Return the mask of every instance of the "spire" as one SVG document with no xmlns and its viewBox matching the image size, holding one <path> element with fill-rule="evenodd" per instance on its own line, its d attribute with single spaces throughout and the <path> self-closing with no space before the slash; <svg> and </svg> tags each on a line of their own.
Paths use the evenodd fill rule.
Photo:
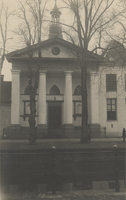
<svg viewBox="0 0 126 200">
<path fill-rule="evenodd" d="M 55 5 L 53 10 L 58 10 L 57 4 L 57 0 L 55 0 Z"/>
<path fill-rule="evenodd" d="M 49 37 L 50 38 L 56 37 L 63 38 L 62 33 L 62 28 L 60 24 L 60 17 L 61 13 L 58 8 L 57 5 L 57 0 L 55 0 L 55 4 L 53 9 L 50 13 L 52 17 L 50 28 L 50 32 Z"/>
</svg>

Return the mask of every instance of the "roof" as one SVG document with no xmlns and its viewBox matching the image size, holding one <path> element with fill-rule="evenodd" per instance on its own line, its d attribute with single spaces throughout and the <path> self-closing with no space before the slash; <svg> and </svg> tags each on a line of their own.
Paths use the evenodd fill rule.
<svg viewBox="0 0 126 200">
<path fill-rule="evenodd" d="M 106 48 L 106 49 L 103 53 L 103 55 L 105 59 L 105 61 L 110 61 L 120 64 L 118 63 L 123 64 L 125 59 L 126 54 L 126 50 L 124 46 L 122 46 L 124 45 L 115 40 L 112 40 Z"/>
</svg>

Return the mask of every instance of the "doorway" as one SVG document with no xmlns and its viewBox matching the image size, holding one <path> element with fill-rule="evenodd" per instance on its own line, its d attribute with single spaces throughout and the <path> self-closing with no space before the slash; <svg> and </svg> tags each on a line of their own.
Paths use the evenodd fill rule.
<svg viewBox="0 0 126 200">
<path fill-rule="evenodd" d="M 52 103 L 54 104 L 50 104 L 48 107 L 48 125 L 49 129 L 60 129 L 61 127 L 61 105 L 60 104 Z"/>
</svg>

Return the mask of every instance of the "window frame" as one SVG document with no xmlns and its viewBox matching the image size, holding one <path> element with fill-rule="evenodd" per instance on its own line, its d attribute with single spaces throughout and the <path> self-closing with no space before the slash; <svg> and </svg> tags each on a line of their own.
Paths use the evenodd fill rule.
<svg viewBox="0 0 126 200">
<path fill-rule="evenodd" d="M 30 114 L 28 114 L 26 110 L 28 109 L 26 109 L 27 103 L 30 103 L 30 100 L 22 100 L 23 102 L 23 115 L 21 115 L 19 116 L 23 117 L 23 121 L 26 121 L 26 118 L 29 118 Z M 35 117 L 38 117 L 38 115 L 35 115 Z M 36 99 L 35 102 L 37 102 Z"/>
<path fill-rule="evenodd" d="M 117 92 L 117 74 L 106 74 L 106 91 L 109 92 Z M 115 76 L 115 82 L 113 81 L 114 79 Z M 113 82 L 114 82 L 114 83 L 113 84 Z"/>
<path fill-rule="evenodd" d="M 74 90 L 74 95 L 78 95 L 76 96 L 81 95 L 81 85 L 77 85 L 75 89 Z"/>
<path fill-rule="evenodd" d="M 116 121 L 117 119 L 117 98 L 108 98 L 106 99 L 107 111 L 107 121 Z M 113 105 L 112 100 L 115 100 L 115 102 Z M 114 104 L 115 108 L 115 111 L 112 109 L 114 109 L 113 106 Z M 114 117 L 114 113 L 115 113 L 115 117 L 112 118 L 112 114 Z M 111 103 L 108 103 L 108 99 L 110 102 Z M 109 110 L 108 107 L 108 106 L 110 106 Z"/>
<path fill-rule="evenodd" d="M 82 106 L 82 101 L 80 100 L 75 100 L 73 101 L 74 103 L 74 114 L 73 112 L 74 122 L 76 119 L 76 117 L 82 117 L 82 113 L 78 114 L 77 111 L 77 104 L 80 103 L 81 103 Z"/>
<path fill-rule="evenodd" d="M 57 85 L 53 85 L 50 89 L 49 94 L 52 95 L 60 95 L 60 90 L 58 86 Z"/>
</svg>

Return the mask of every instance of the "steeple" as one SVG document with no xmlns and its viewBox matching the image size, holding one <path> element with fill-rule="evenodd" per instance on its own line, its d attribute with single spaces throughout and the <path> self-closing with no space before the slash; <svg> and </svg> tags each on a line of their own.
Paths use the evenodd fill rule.
<svg viewBox="0 0 126 200">
<path fill-rule="evenodd" d="M 60 17 L 61 13 L 58 8 L 57 5 L 57 0 L 55 0 L 55 4 L 53 9 L 50 13 L 52 17 L 50 28 L 50 32 L 49 37 L 50 38 L 56 37 L 63 38 L 62 33 L 62 26 L 60 24 Z"/>
</svg>

